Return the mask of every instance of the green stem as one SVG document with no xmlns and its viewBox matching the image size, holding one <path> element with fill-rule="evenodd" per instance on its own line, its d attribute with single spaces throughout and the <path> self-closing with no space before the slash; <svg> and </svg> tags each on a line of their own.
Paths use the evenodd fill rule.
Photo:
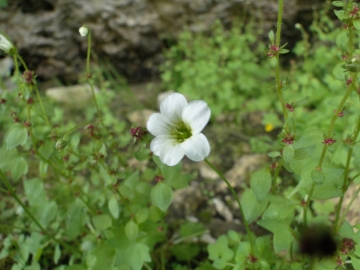
<svg viewBox="0 0 360 270">
<path fill-rule="evenodd" d="M 307 212 L 309 208 L 312 196 L 314 191 L 315 185 L 314 183 L 313 183 L 310 189 L 310 192 L 309 192 L 305 207 L 304 212 L 304 225 L 307 226 Z"/>
<path fill-rule="evenodd" d="M 282 26 L 283 8 L 283 0 L 279 0 L 278 3 L 278 17 L 277 24 L 276 41 L 276 46 L 279 47 L 280 45 L 281 30 Z"/>
<path fill-rule="evenodd" d="M 339 104 L 331 120 L 331 122 L 327 132 L 326 135 L 327 138 L 331 138 L 333 134 L 334 127 L 339 114 L 342 110 L 344 106 L 344 105 L 351 93 L 355 88 L 356 84 L 357 73 L 353 73 L 352 76 L 352 83 L 349 87 Z M 315 183 L 312 183 L 312 184 L 306 204 L 304 211 L 304 221 L 305 227 L 307 224 L 307 213 L 313 193 L 315 187 Z M 327 153 L 328 145 L 324 144 L 318 164 L 316 168 L 320 170 L 325 159 L 326 153 Z"/>
<path fill-rule="evenodd" d="M 88 34 L 88 42 L 87 53 L 86 68 L 87 76 L 90 76 L 90 64 L 91 48 L 91 29 Z"/>
<path fill-rule="evenodd" d="M 281 160 L 278 164 L 276 168 L 273 176 L 272 185 L 271 192 L 274 194 L 276 194 L 276 181 L 279 174 L 281 170 L 283 163 L 283 159 L 281 159 Z"/>
<path fill-rule="evenodd" d="M 204 160 L 208 165 L 211 168 L 215 171 L 226 184 L 232 193 L 238 205 L 243 221 L 250 242 L 252 254 L 254 254 L 254 244 L 252 234 L 247 221 L 245 215 L 243 208 L 241 204 L 238 196 L 235 190 L 234 189 L 223 174 L 211 163 L 210 163 L 208 159 L 205 158 Z"/>
<path fill-rule="evenodd" d="M 78 129 L 82 127 L 85 127 L 89 124 L 87 123 L 85 124 L 83 124 L 77 125 L 66 132 L 63 137 L 63 140 L 65 140 L 68 135 L 69 135 Z"/>
<path fill-rule="evenodd" d="M 87 58 L 86 61 L 86 72 L 87 80 L 90 86 L 94 103 L 96 107 L 97 112 L 102 126 L 106 129 L 106 127 L 103 122 L 102 116 L 97 100 L 94 89 L 93 82 L 90 78 L 91 78 L 90 64 L 91 48 L 91 32 L 90 30 L 87 36 L 88 36 Z"/>
<path fill-rule="evenodd" d="M 49 121 L 43 105 L 41 97 L 39 93 L 38 87 L 34 83 L 33 87 L 35 90 L 40 106 L 44 119 L 47 125 L 51 128 L 52 128 L 52 127 Z"/>
<path fill-rule="evenodd" d="M 19 66 L 18 61 L 16 53 L 13 57 L 15 68 L 15 76 L 18 77 L 19 73 Z"/>
<path fill-rule="evenodd" d="M 25 205 L 20 199 L 17 195 L 9 182 L 4 174 L 0 168 L 0 176 L 2 179 L 6 187 L 9 191 L 13 197 L 20 205 L 29 216 L 35 223 L 40 229 L 43 233 L 47 233 L 45 229 L 33 215 Z"/>
<path fill-rule="evenodd" d="M 344 196 L 348 186 L 348 181 L 349 169 L 352 155 L 353 151 L 353 147 L 351 146 L 350 145 L 349 149 L 346 162 L 344 176 L 342 190 L 342 195 L 337 206 L 335 219 L 334 223 L 333 232 L 336 232 L 340 223 L 339 222 L 339 218 Z M 352 137 L 351 139 L 354 143 L 356 141 L 360 131 L 360 117 L 359 117 L 357 126 L 355 132 Z"/>
<path fill-rule="evenodd" d="M 73 250 L 73 246 L 70 245 L 57 239 L 51 234 L 46 231 L 46 230 L 40 223 L 26 206 L 20 199 L 6 177 L 2 170 L 0 168 L 0 177 L 9 191 L 13 197 L 24 210 L 27 213 L 31 220 L 35 221 L 34 222 L 42 232 L 55 242 L 56 242 L 66 247 L 70 250 Z"/>
<path fill-rule="evenodd" d="M 21 62 L 25 69 L 26 70 L 28 70 L 28 68 L 25 62 L 21 56 L 19 55 L 17 55 L 18 58 Z"/>
<path fill-rule="evenodd" d="M 360 192 L 360 186 L 359 186 L 356 192 L 353 196 L 350 202 L 347 206 L 342 216 L 339 220 L 340 220 L 339 223 L 339 224 L 343 224 L 342 223 L 345 219 L 346 215 L 350 208 L 353 203 L 359 194 Z"/>
<path fill-rule="evenodd" d="M 286 129 L 287 124 L 288 114 L 283 96 L 282 89 L 282 85 L 280 73 L 280 63 L 279 54 L 276 55 L 277 60 L 277 64 L 275 69 L 276 85 L 277 92 L 279 100 L 281 104 L 282 109 L 284 118 L 285 127 Z M 282 25 L 283 9 L 283 0 L 279 0 L 278 5 L 278 18 L 277 22 L 276 41 L 276 45 L 279 49 L 280 46 L 281 32 Z"/>
</svg>

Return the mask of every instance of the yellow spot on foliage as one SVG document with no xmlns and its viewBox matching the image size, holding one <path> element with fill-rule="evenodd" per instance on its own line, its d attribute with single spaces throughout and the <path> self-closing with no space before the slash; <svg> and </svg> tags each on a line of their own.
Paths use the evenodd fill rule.
<svg viewBox="0 0 360 270">
<path fill-rule="evenodd" d="M 265 127 L 265 131 L 267 132 L 271 132 L 274 128 L 275 127 L 271 124 L 266 124 Z"/>
</svg>

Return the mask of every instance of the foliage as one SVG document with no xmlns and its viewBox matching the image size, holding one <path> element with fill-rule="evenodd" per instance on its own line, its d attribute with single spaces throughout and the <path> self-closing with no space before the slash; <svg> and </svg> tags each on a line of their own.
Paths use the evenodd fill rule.
<svg viewBox="0 0 360 270">
<path fill-rule="evenodd" d="M 7 51 L 15 60 L 15 72 L 12 79 L 18 87 L 1 93 L 0 126 L 4 130 L 0 154 L 0 238 L 0 269 L 52 269 L 60 270 L 103 269 L 115 270 L 166 269 L 300 269 L 358 269 L 360 265 L 360 224 L 350 224 L 346 219 L 346 213 L 359 193 L 359 160 L 360 107 L 359 90 L 360 52 L 358 48 L 360 24 L 360 7 L 351 1 L 334 1 L 335 14 L 345 27 L 338 28 L 326 15 L 330 5 L 318 12 L 311 27 L 312 38 L 300 24 L 295 27 L 303 36 L 293 50 L 295 57 L 290 59 L 288 68 L 281 67 L 280 57 L 289 52 L 280 39 L 283 0 L 279 0 L 278 31 L 269 33 L 269 44 L 265 49 L 253 31 L 255 25 L 235 26 L 228 32 L 217 21 L 211 36 L 185 31 L 176 45 L 169 49 L 163 73 L 164 86 L 184 93 L 191 99 L 204 98 L 215 116 L 241 111 L 238 116 L 244 121 L 253 113 L 260 113 L 262 132 L 252 131 L 252 122 L 244 131 L 254 152 L 268 153 L 269 159 L 243 183 L 241 190 L 234 189 L 224 175 L 211 162 L 211 157 L 205 161 L 227 185 L 236 205 L 245 232 L 230 230 L 216 238 L 209 238 L 209 229 L 199 221 L 169 220 L 167 214 L 176 190 L 187 187 L 196 174 L 183 173 L 181 162 L 173 166 L 167 166 L 149 150 L 150 136 L 142 126 L 131 127 L 123 115 L 117 116 L 111 101 L 119 97 L 128 99 L 129 106 L 141 107 L 128 89 L 117 91 L 123 82 L 112 70 L 101 71 L 94 66 L 90 69 L 90 54 L 87 59 L 87 69 L 81 80 L 90 84 L 92 101 L 82 110 L 65 108 L 40 95 L 35 74 L 29 70 L 15 47 Z M 185 122 L 180 124 L 187 130 L 175 127 L 167 136 L 176 135 L 181 143 L 194 135 Z M 344 196 L 351 185 L 357 188 L 350 203 L 344 208 Z M 267 231 L 261 234 L 252 230 L 254 223 Z M 175 103 L 167 108 L 175 116 L 179 109 Z M 91 49 L 91 31 L 86 38 Z M 94 85 L 99 85 L 100 91 L 95 94 Z M 153 132 L 158 134 L 154 117 Z M 21 77 L 19 63 L 25 71 Z"/>
<path fill-rule="evenodd" d="M 163 72 L 161 76 L 165 89 L 175 89 L 179 92 L 184 94 L 190 99 L 196 99 L 200 98 L 206 100 L 212 110 L 212 115 L 217 116 L 224 112 L 237 111 L 240 105 L 245 103 L 249 99 L 260 96 L 268 92 L 269 86 L 267 82 L 270 77 L 270 68 L 264 60 L 263 48 L 264 46 L 254 34 L 256 23 L 243 24 L 239 23 L 232 27 L 230 31 L 226 31 L 218 20 L 214 25 L 210 37 L 202 33 L 193 33 L 186 29 L 179 37 L 178 43 L 170 48 L 165 55 L 166 61 L 162 67 Z"/>
</svg>

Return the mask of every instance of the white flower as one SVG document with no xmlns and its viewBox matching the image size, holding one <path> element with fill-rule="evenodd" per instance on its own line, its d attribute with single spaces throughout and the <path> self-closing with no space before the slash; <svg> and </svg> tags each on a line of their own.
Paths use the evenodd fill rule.
<svg viewBox="0 0 360 270">
<path fill-rule="evenodd" d="M 5 35 L 1 34 L 0 35 L 0 50 L 1 50 L 8 54 L 11 54 L 12 48 L 13 50 L 14 46 Z"/>
<path fill-rule="evenodd" d="M 82 37 L 87 36 L 89 33 L 89 27 L 88 27 L 85 25 L 83 25 L 83 26 L 79 28 L 79 32 Z"/>
<path fill-rule="evenodd" d="M 183 95 L 175 93 L 166 97 L 160 104 L 160 113 L 155 113 L 151 115 L 147 123 L 147 128 L 150 133 L 155 136 L 150 145 L 150 148 L 154 155 L 159 156 L 162 163 L 171 166 L 178 164 L 185 155 L 190 159 L 194 161 L 201 161 L 209 155 L 210 151 L 210 146 L 208 140 L 201 132 L 208 122 L 211 114 L 211 112 L 206 102 L 199 100 L 188 103 Z"/>
</svg>

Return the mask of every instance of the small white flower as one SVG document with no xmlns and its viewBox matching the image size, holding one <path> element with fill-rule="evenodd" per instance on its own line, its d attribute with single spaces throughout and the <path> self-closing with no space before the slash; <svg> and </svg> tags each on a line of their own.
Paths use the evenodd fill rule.
<svg viewBox="0 0 360 270">
<path fill-rule="evenodd" d="M 162 163 L 171 166 L 178 164 L 185 155 L 190 159 L 194 161 L 201 161 L 209 155 L 210 151 L 210 146 L 208 140 L 201 132 L 208 122 L 211 114 L 211 112 L 206 102 L 199 100 L 188 103 L 183 95 L 175 93 L 166 97 L 160 104 L 160 113 L 155 113 L 151 115 L 147 123 L 147 128 L 150 133 L 155 136 L 150 145 L 150 148 L 154 155 L 159 156 Z"/>
<path fill-rule="evenodd" d="M 82 37 L 87 36 L 89 33 L 89 27 L 88 27 L 85 25 L 83 25 L 83 26 L 79 28 L 79 32 Z"/>
<path fill-rule="evenodd" d="M 14 47 L 14 46 L 6 36 L 0 33 L 0 50 L 1 50 L 8 54 L 11 54 L 12 50 Z"/>
</svg>

